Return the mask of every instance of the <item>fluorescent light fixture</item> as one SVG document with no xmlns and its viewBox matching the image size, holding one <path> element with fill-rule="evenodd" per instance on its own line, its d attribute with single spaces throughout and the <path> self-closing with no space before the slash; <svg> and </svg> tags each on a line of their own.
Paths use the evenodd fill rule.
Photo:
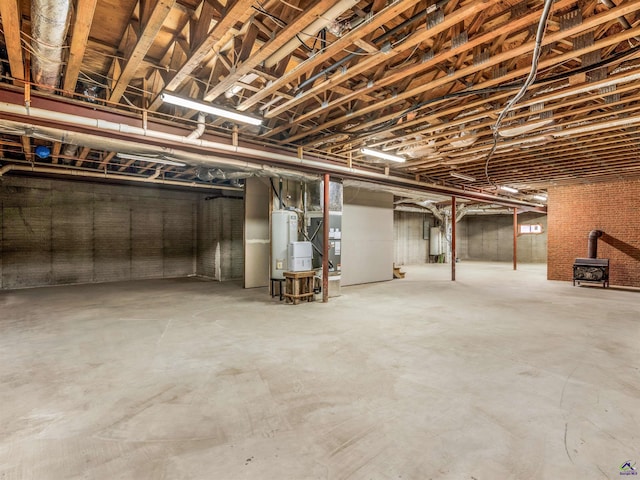
<svg viewBox="0 0 640 480">
<path fill-rule="evenodd" d="M 164 92 L 161 96 L 162 101 L 167 103 L 192 109 L 237 121 L 237 122 L 246 123 L 257 126 L 262 124 L 262 120 L 252 117 L 218 108 L 211 105 L 180 97 L 175 96 Z"/>
<path fill-rule="evenodd" d="M 450 175 L 457 178 L 471 182 L 475 182 L 476 180 L 477 179 L 473 177 L 468 175 L 463 174 L 458 172 L 452 171 L 451 173 L 450 171 Z"/>
<path fill-rule="evenodd" d="M 366 148 L 361 148 L 361 153 L 372 156 L 391 161 L 400 162 L 405 162 L 406 160 L 405 158 L 397 155 L 394 155 Z"/>
<path fill-rule="evenodd" d="M 128 154 L 122 153 L 118 153 L 117 156 L 122 159 L 129 160 L 141 161 L 153 163 L 184 167 L 186 164 L 181 162 L 159 158 L 149 157 L 138 155 Z"/>
<path fill-rule="evenodd" d="M 511 193 L 515 193 L 514 194 L 519 192 L 520 191 L 516 189 L 511 187 L 505 186 L 500 186 L 499 188 L 504 191 Z"/>
<path fill-rule="evenodd" d="M 542 201 L 547 201 L 547 196 L 538 194 L 533 196 L 534 199 Z"/>
</svg>

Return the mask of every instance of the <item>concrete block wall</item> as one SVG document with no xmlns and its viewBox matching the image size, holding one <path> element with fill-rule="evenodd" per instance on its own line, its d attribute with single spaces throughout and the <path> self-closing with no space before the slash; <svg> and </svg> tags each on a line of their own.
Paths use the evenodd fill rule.
<svg viewBox="0 0 640 480">
<path fill-rule="evenodd" d="M 468 260 L 504 262 L 513 261 L 513 217 L 509 215 L 466 215 L 457 225 L 457 255 L 460 260 Z M 545 263 L 547 256 L 547 215 L 528 212 L 518 215 L 518 224 L 529 223 L 542 225 L 543 234 L 519 235 L 517 242 L 517 256 L 518 262 L 527 263 Z"/>
<path fill-rule="evenodd" d="M 197 274 L 222 281 L 242 278 L 244 267 L 243 234 L 243 202 L 241 198 L 214 198 L 206 199 L 206 197 L 200 200 L 198 207 L 198 237 Z"/>
<path fill-rule="evenodd" d="M 548 251 L 548 279 L 571 281 L 573 273 L 572 266 L 575 259 L 587 257 L 588 234 L 592 229 L 602 230 L 604 234 L 598 241 L 598 258 L 610 258 L 610 283 L 614 285 L 640 287 L 640 224 L 637 219 L 640 208 L 640 180 L 625 181 L 554 187 L 548 189 L 549 240 Z"/>
<path fill-rule="evenodd" d="M 198 273 L 221 279 L 241 278 L 243 270 L 243 248 L 242 244 L 243 210 L 241 199 L 221 198 L 205 202 L 203 194 L 147 187 L 138 187 L 20 177 L 3 177 L 0 182 L 0 288 L 7 289 L 38 286 L 186 276 Z M 210 269 L 206 259 L 214 255 L 218 247 L 221 261 Z"/>
<path fill-rule="evenodd" d="M 424 228 L 425 220 L 430 225 L 434 225 L 433 215 L 414 212 L 394 211 L 394 263 L 397 265 L 406 265 L 423 264 L 429 262 L 429 240 L 424 238 Z"/>
</svg>

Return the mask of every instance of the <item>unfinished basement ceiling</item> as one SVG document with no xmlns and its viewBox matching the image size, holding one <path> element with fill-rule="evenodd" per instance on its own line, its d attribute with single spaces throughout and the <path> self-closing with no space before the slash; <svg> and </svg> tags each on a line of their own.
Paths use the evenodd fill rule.
<svg viewBox="0 0 640 480">
<path fill-rule="evenodd" d="M 2 26 L 0 102 L 15 104 L 48 102 L 49 108 L 64 112 L 107 112 L 111 121 L 159 125 L 186 136 L 198 126 L 198 111 L 162 102 L 163 92 L 189 98 L 261 119 L 261 126 L 234 123 L 214 115 L 205 116 L 203 138 L 316 158 L 321 161 L 468 191 L 496 193 L 496 185 L 513 186 L 528 196 L 554 184 L 640 177 L 640 109 L 637 92 L 640 75 L 640 0 L 556 1 L 551 4 L 535 81 L 502 121 L 495 152 L 487 162 L 494 138 L 492 128 L 508 101 L 517 93 L 531 69 L 536 33 L 543 11 L 544 1 L 480 0 L 399 0 L 394 2 L 355 0 L 161 0 L 151 1 L 115 0 L 3 0 L 0 4 Z M 171 181 L 207 182 L 214 173 L 202 170 L 201 161 L 184 161 L 185 166 L 166 164 L 167 156 L 153 151 L 150 139 L 138 152 L 166 162 L 157 163 L 121 158 L 112 144 L 76 139 L 65 143 L 67 130 L 110 139 L 114 133 L 5 111 L 3 116 L 16 123 L 2 125 L 2 164 L 32 164 L 135 176 L 155 174 Z M 377 162 L 361 153 L 362 146 L 406 157 L 406 163 Z M 61 135 L 34 134 L 33 128 L 17 129 L 19 122 L 56 129 Z M 192 150 L 195 156 L 208 153 L 204 147 Z"/>
</svg>

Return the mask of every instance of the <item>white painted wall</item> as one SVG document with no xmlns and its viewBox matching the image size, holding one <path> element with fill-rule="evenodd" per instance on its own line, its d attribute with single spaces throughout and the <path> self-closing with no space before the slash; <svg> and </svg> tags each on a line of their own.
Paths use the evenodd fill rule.
<svg viewBox="0 0 640 480">
<path fill-rule="evenodd" d="M 268 180 L 251 177 L 246 179 L 245 186 L 245 234 L 244 239 L 245 257 L 244 288 L 264 287 L 269 285 L 270 243 L 270 226 L 269 222 L 270 202 L 270 188 Z"/>
<path fill-rule="evenodd" d="M 393 194 L 366 190 L 360 188 L 346 187 L 344 191 L 344 200 L 342 226 L 343 237 L 342 246 L 342 274 L 341 285 L 344 286 L 381 281 L 391 280 L 393 275 L 394 241 L 393 210 Z"/>
</svg>

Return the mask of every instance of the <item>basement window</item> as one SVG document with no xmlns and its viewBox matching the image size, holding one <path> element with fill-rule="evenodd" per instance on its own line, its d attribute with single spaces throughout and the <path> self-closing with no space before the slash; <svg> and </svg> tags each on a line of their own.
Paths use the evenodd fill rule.
<svg viewBox="0 0 640 480">
<path fill-rule="evenodd" d="M 541 224 L 520 224 L 519 229 L 519 233 L 522 234 L 539 234 L 543 233 Z"/>
</svg>

